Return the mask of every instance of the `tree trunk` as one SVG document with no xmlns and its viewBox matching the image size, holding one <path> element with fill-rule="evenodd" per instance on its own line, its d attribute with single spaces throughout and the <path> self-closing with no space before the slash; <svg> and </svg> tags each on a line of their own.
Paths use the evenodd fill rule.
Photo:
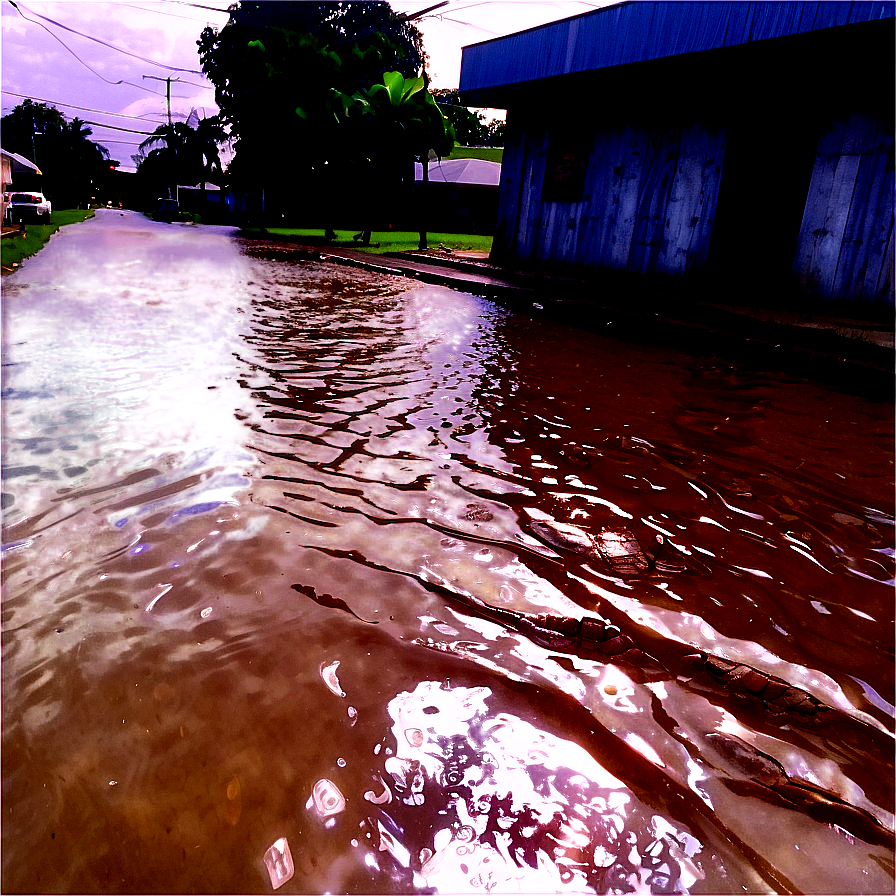
<svg viewBox="0 0 896 896">
<path fill-rule="evenodd" d="M 428 176 L 429 152 L 427 149 L 421 157 L 422 167 L 422 177 L 419 206 L 419 242 L 418 249 L 422 251 L 428 249 L 426 228 L 427 210 Z"/>
</svg>

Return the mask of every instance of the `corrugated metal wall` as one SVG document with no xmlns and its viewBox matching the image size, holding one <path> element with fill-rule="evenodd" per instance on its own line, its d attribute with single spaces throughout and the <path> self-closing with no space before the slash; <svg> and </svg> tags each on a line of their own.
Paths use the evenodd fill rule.
<svg viewBox="0 0 896 896">
<path fill-rule="evenodd" d="M 861 110 L 848 118 L 833 121 L 822 131 L 794 261 L 793 270 L 805 292 L 827 298 L 892 302 L 894 258 L 894 138 L 892 120 L 886 121 L 878 114 Z"/>
<path fill-rule="evenodd" d="M 472 95 L 477 91 L 640 62 L 746 45 L 767 40 L 894 17 L 893 0 L 822 0 L 818 2 L 745 2 L 741 0 L 676 0 L 672 2 L 633 2 L 620 4 L 464 48 L 459 90 L 472 105 L 489 104 Z"/>
<path fill-rule="evenodd" d="M 700 272 L 702 282 L 723 284 L 741 291 L 799 289 L 805 296 L 894 305 L 894 164 L 893 3 L 638 3 L 613 8 L 492 42 L 490 79 L 524 65 L 546 80 L 480 89 L 483 99 L 507 100 L 508 118 L 498 220 L 493 250 L 496 260 L 518 260 L 650 274 L 688 275 Z M 518 36 L 532 53 L 504 53 Z M 725 49 L 687 52 L 721 42 Z M 653 62 L 649 59 L 675 50 L 681 54 Z M 570 135 L 574 125 L 591 133 Z M 584 73 L 550 78 L 561 71 Z"/>
<path fill-rule="evenodd" d="M 551 202 L 541 197 L 551 135 L 547 124 L 523 126 L 510 114 L 503 159 L 500 209 L 494 244 L 495 256 L 614 268 L 641 273 L 685 274 L 699 269 L 706 261 L 725 148 L 725 129 L 697 122 L 681 123 L 653 129 L 630 122 L 594 134 L 580 201 Z"/>
</svg>

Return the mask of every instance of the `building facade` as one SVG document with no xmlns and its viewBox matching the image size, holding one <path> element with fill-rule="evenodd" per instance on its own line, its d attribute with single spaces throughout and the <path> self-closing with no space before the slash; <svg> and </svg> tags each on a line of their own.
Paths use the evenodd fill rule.
<svg viewBox="0 0 896 896">
<path fill-rule="evenodd" d="M 506 137 L 493 256 L 498 261 L 676 277 L 738 289 L 786 290 L 827 299 L 894 304 L 894 2 L 657 2 L 636 0 L 464 48 L 459 92 L 465 104 L 507 109 Z"/>
</svg>

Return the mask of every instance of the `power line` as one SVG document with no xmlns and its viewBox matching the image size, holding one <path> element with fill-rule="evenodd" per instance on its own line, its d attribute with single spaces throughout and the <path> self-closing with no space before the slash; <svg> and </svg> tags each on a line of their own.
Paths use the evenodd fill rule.
<svg viewBox="0 0 896 896">
<path fill-rule="evenodd" d="M 7 0 L 25 20 L 37 25 L 41 27 L 56 40 L 73 56 L 86 68 L 103 81 L 111 85 L 116 86 L 126 84 L 156 95 L 162 95 L 155 91 L 143 86 L 123 79 L 116 81 L 109 80 L 97 72 L 88 64 L 83 60 L 60 38 L 48 28 L 41 23 L 25 16 L 13 0 Z"/>
<path fill-rule="evenodd" d="M 167 0 L 165 1 L 175 3 L 178 5 L 182 5 L 223 13 L 229 13 L 228 9 L 223 9 L 190 2 L 185 2 L 185 0 Z"/>
<path fill-rule="evenodd" d="M 142 116 L 127 115 L 120 113 L 114 113 L 103 110 L 99 110 L 67 103 L 15 93 L 4 89 L 0 92 L 7 95 L 25 99 L 29 99 L 37 102 L 48 103 L 54 105 L 59 105 L 84 111 L 100 114 L 136 120 L 141 120 Z"/>
<path fill-rule="evenodd" d="M 426 14 L 431 12 L 436 9 L 449 5 L 449 0 L 441 0 L 435 4 L 417 12 L 412 14 L 400 14 L 396 17 L 404 21 L 412 21 L 415 19 L 423 18 Z"/>
<path fill-rule="evenodd" d="M 81 120 L 86 124 L 93 125 L 97 127 L 127 132 L 128 133 L 140 134 L 144 135 L 151 136 L 153 132 L 148 132 L 125 128 L 117 126 L 103 124 L 88 120 Z"/>
<path fill-rule="evenodd" d="M 499 32 L 496 32 L 473 23 L 453 18 L 447 15 L 438 15 L 433 18 L 437 18 L 441 21 L 448 21 L 484 32 L 488 34 L 499 36 Z"/>
<path fill-rule="evenodd" d="M 148 13 L 159 14 L 165 15 L 171 17 L 176 17 L 184 20 L 193 22 L 208 21 L 208 17 L 199 18 L 192 16 L 180 15 L 176 13 L 163 11 L 164 10 L 142 7 L 126 3 L 122 3 L 118 5 Z M 228 10 L 218 10 L 226 15 Z M 199 7 L 205 9 L 213 9 L 210 7 Z"/>
<path fill-rule="evenodd" d="M 204 72 L 173 66 L 153 60 L 120 48 L 105 41 L 74 29 L 40 14 L 24 8 L 31 14 L 67 31 L 96 42 L 106 47 L 126 55 L 168 70 L 192 73 L 202 76 Z M 17 11 L 21 12 L 15 0 L 7 0 Z M 34 24 L 42 24 L 38 22 Z"/>
</svg>

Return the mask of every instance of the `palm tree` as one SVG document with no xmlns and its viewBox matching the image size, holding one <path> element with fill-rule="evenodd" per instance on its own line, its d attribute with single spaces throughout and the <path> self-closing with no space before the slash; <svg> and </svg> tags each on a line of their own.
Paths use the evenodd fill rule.
<svg viewBox="0 0 896 896">
<path fill-rule="evenodd" d="M 227 137 L 222 124 L 217 115 L 197 120 L 197 124 L 189 141 L 189 149 L 191 153 L 198 157 L 198 164 L 201 172 L 200 181 L 204 202 L 207 202 L 206 181 L 220 185 L 223 175 L 218 147 Z"/>
<path fill-rule="evenodd" d="M 144 152 L 149 151 L 146 159 L 153 158 L 155 164 L 165 169 L 168 182 L 168 198 L 176 198 L 177 183 L 184 178 L 188 184 L 196 181 L 191 179 L 188 145 L 192 139 L 193 129 L 183 122 L 175 122 L 158 126 L 150 136 L 140 144 L 140 150 Z"/>
<path fill-rule="evenodd" d="M 206 199 L 206 182 L 219 183 L 223 175 L 218 147 L 227 137 L 218 116 L 197 119 L 195 128 L 184 122 L 160 125 L 140 146 L 141 153 L 147 153 L 143 160 L 153 157 L 153 166 L 163 167 L 168 173 L 167 178 L 176 190 L 177 183 L 188 184 L 199 183 Z M 169 198 L 176 198 L 169 187 Z"/>
<path fill-rule="evenodd" d="M 88 201 L 95 184 L 100 182 L 108 169 L 110 154 L 107 148 L 91 141 L 92 129 L 80 118 L 74 117 L 65 127 L 60 137 L 60 149 L 66 155 L 68 163 L 65 169 L 68 173 L 69 188 L 64 192 L 80 205 Z"/>
</svg>

